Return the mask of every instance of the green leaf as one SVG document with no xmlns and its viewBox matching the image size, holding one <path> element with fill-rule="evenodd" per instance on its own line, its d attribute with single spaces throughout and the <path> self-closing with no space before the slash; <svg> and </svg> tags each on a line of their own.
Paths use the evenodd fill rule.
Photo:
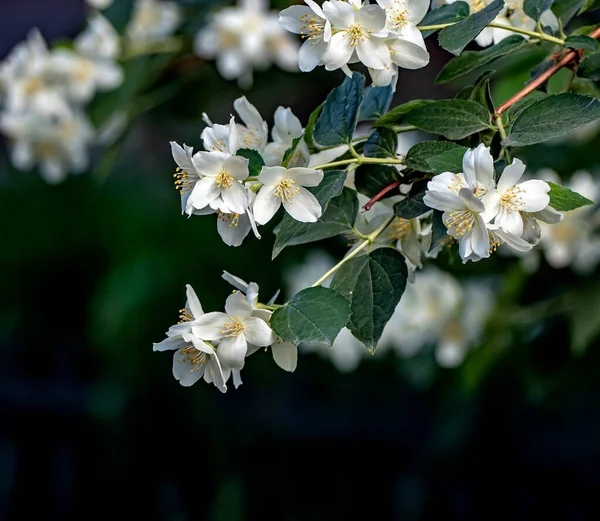
<svg viewBox="0 0 600 521">
<path fill-rule="evenodd" d="M 571 83 L 570 92 L 572 92 L 588 96 L 591 96 L 600 99 L 600 87 L 593 80 L 584 78 L 574 77 Z"/>
<path fill-rule="evenodd" d="M 341 86 L 333 89 L 327 97 L 316 123 L 313 136 L 315 141 L 321 146 L 333 146 L 350 143 L 357 123 L 358 110 L 363 98 L 363 90 L 365 77 L 355 72 L 351 78 L 346 78 Z"/>
<path fill-rule="evenodd" d="M 318 118 L 323 107 L 323 104 L 321 104 L 312 112 L 310 116 L 306 127 L 304 133 L 305 142 L 309 148 L 310 152 L 314 152 L 318 150 L 318 148 L 314 140 L 314 130 L 316 122 Z"/>
<path fill-rule="evenodd" d="M 458 56 L 468 44 L 477 37 L 482 30 L 491 22 L 493 21 L 504 5 L 503 0 L 495 0 L 479 11 L 471 15 L 467 18 L 451 26 L 444 28 L 439 34 L 438 39 L 441 46 L 448 51 Z"/>
<path fill-rule="evenodd" d="M 596 10 L 600 8 L 600 0 L 584 0 L 584 2 L 578 14 L 582 14 L 583 12 Z"/>
<path fill-rule="evenodd" d="M 583 5 L 585 0 L 555 0 L 551 8 L 552 12 L 559 18 L 562 23 L 563 27 L 566 26 L 573 16 L 575 16 L 580 9 Z"/>
<path fill-rule="evenodd" d="M 392 130 L 388 128 L 380 128 L 373 132 L 365 143 L 363 153 L 366 157 L 383 158 L 392 158 L 396 157 L 396 151 L 398 144 L 397 134 Z"/>
<path fill-rule="evenodd" d="M 525 39 L 518 35 L 511 35 L 495 45 L 481 51 L 466 51 L 449 61 L 436 78 L 435 83 L 440 84 L 453 80 L 489 63 L 498 58 L 513 52 L 521 48 L 525 45 Z"/>
<path fill-rule="evenodd" d="M 257 177 L 265 164 L 263 159 L 259 152 L 253 149 L 239 149 L 236 153 L 236 155 L 244 157 L 249 160 L 248 169 L 249 167 L 249 176 L 253 177 Z"/>
<path fill-rule="evenodd" d="M 447 228 L 444 223 L 442 217 L 444 213 L 438 210 L 433 210 L 432 219 L 432 237 L 429 252 L 432 251 L 446 240 L 447 240 L 449 236 L 447 232 Z"/>
<path fill-rule="evenodd" d="M 356 338 L 365 344 L 370 350 L 374 350 L 381 336 L 385 326 L 393 314 L 406 286 L 408 273 L 404 257 L 396 250 L 392 248 L 379 248 L 367 255 L 360 255 L 345 263 L 336 273 L 332 282 L 332 288 L 347 298 L 350 302 L 350 319 L 347 326 Z"/>
<path fill-rule="evenodd" d="M 523 146 L 542 142 L 565 135 L 582 126 L 600 117 L 600 101 L 586 96 L 570 93 L 563 93 L 556 95 L 551 95 L 532 104 L 519 115 L 511 127 L 509 136 L 501 143 L 506 146 Z"/>
<path fill-rule="evenodd" d="M 577 71 L 578 76 L 596 81 L 600 80 L 600 52 L 597 52 L 584 57 Z"/>
<path fill-rule="evenodd" d="M 393 96 L 393 89 L 391 84 L 386 87 L 376 87 L 370 86 L 365 89 L 362 102 L 359 109 L 358 121 L 370 120 L 380 118 L 385 114 L 389 107 Z"/>
<path fill-rule="evenodd" d="M 600 308 L 600 284 L 597 282 L 591 286 L 578 293 L 576 298 L 572 299 L 572 307 L 569 313 L 570 323 L 570 329 L 571 349 L 575 354 L 580 355 L 584 353 L 589 345 L 595 340 L 600 332 L 600 315 L 598 311 Z"/>
<path fill-rule="evenodd" d="M 524 0 L 523 5 L 523 10 L 525 14 L 537 22 L 539 20 L 541 15 L 551 7 L 553 0 Z"/>
<path fill-rule="evenodd" d="M 462 158 L 467 150 L 467 148 L 448 141 L 423 141 L 415 145 L 408 150 L 405 160 L 405 165 L 408 167 L 418 171 L 437 174 L 447 170 L 439 170 L 439 162 L 434 169 L 431 163 L 439 156 L 444 156 L 442 161 L 446 163 L 450 161 L 450 157 L 446 157 L 445 153 L 452 153 L 460 156 L 461 165 L 462 167 Z"/>
<path fill-rule="evenodd" d="M 286 150 L 283 156 L 282 163 L 281 167 L 282 166 L 287 168 L 289 163 L 293 156 L 296 151 L 297 148 L 303 137 L 304 136 L 300 136 L 298 137 L 293 139 L 291 147 Z"/>
<path fill-rule="evenodd" d="M 598 41 L 590 36 L 584 35 L 569 36 L 565 41 L 565 46 L 576 50 L 581 48 L 587 50 L 589 50 L 593 52 L 598 51 Z"/>
<path fill-rule="evenodd" d="M 530 94 L 513 104 L 506 112 L 506 116 L 509 124 L 513 122 L 525 109 L 534 103 L 549 96 L 545 93 L 538 90 L 534 90 Z"/>
<path fill-rule="evenodd" d="M 284 341 L 297 345 L 303 342 L 331 346 L 340 330 L 347 324 L 350 313 L 350 305 L 347 299 L 334 290 L 318 286 L 306 289 L 301 291 L 283 306 L 274 311 L 271 317 L 270 324 L 275 333 Z"/>
<path fill-rule="evenodd" d="M 477 80 L 467 100 L 476 102 L 486 109 L 486 112 L 491 113 L 495 111 L 494 105 L 491 93 L 490 77 L 496 72 L 492 70 L 483 73 Z"/>
<path fill-rule="evenodd" d="M 594 202 L 579 194 L 567 188 L 551 182 L 547 182 L 551 189 L 549 193 L 550 201 L 549 205 L 557 211 L 569 211 L 584 206 L 594 204 Z"/>
<path fill-rule="evenodd" d="M 418 217 L 431 210 L 432 209 L 422 202 L 427 189 L 427 179 L 413 184 L 409 193 L 406 198 L 398 202 L 394 206 L 394 212 L 396 216 L 405 219 L 412 219 Z"/>
<path fill-rule="evenodd" d="M 400 179 L 398 172 L 394 167 L 386 165 L 367 164 L 359 166 L 355 171 L 355 186 L 357 191 L 371 198 L 388 186 Z M 384 197 L 390 197 L 399 193 L 392 191 Z"/>
<path fill-rule="evenodd" d="M 451 140 L 458 140 L 484 129 L 490 128 L 490 115 L 482 106 L 475 102 L 463 100 L 439 100 L 413 110 L 406 116 L 406 123 L 413 125 L 425 131 L 442 135 Z"/>
<path fill-rule="evenodd" d="M 457 22 L 468 17 L 470 12 L 469 4 L 460 0 L 451 4 L 442 5 L 428 12 L 419 25 L 423 27 Z M 435 30 L 430 30 L 421 32 L 424 38 L 437 31 Z"/>
<path fill-rule="evenodd" d="M 344 187 L 341 195 L 332 198 L 318 221 L 314 223 L 303 223 L 295 220 L 286 214 L 283 218 L 280 225 L 275 229 L 276 237 L 272 254 L 273 260 L 285 247 L 313 242 L 332 237 L 351 230 L 358 213 L 358 200 L 356 196 L 356 192 L 348 188 Z"/>
<path fill-rule="evenodd" d="M 413 110 L 431 103 L 433 103 L 433 100 L 422 100 L 413 100 L 393 108 L 393 109 L 377 120 L 373 123 L 372 127 L 381 127 L 398 125 L 404 122 L 405 116 Z"/>
<path fill-rule="evenodd" d="M 440 174 L 446 172 L 459 173 L 463 173 L 463 158 L 465 153 L 468 149 L 462 146 L 447 151 L 438 155 L 429 158 L 427 162 L 429 163 L 431 172 L 435 174 Z"/>
</svg>

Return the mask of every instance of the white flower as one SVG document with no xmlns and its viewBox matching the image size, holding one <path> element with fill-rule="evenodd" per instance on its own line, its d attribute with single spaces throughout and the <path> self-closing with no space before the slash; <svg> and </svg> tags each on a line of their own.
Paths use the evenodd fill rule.
<svg viewBox="0 0 600 521">
<path fill-rule="evenodd" d="M 273 142 L 267 144 L 262 154 L 266 166 L 280 166 L 286 150 L 291 147 L 294 139 L 303 135 L 304 130 L 299 120 L 293 113 L 290 108 L 285 108 L 280 106 L 276 110 L 274 117 L 274 125 L 272 129 L 272 136 Z M 301 140 L 294 154 L 290 160 L 288 166 L 291 167 L 302 167 L 307 166 L 310 159 L 310 153 L 304 140 Z"/>
<path fill-rule="evenodd" d="M 316 222 L 322 213 L 322 209 L 316 197 L 303 187 L 314 187 L 319 185 L 323 178 L 323 171 L 299 167 L 288 169 L 281 167 L 263 167 L 258 180 L 263 184 L 258 193 L 253 206 L 255 220 L 260 224 L 266 224 L 275 214 L 282 204 L 287 212 L 295 219 L 302 222 Z"/>
<path fill-rule="evenodd" d="M 386 229 L 389 239 L 395 242 L 395 246 L 403 255 L 412 271 L 416 268 L 422 268 L 422 256 L 428 251 L 431 240 L 431 225 L 422 226 L 420 218 L 409 219 L 395 218 Z"/>
<path fill-rule="evenodd" d="M 312 71 L 315 67 L 321 63 L 321 59 L 327 48 L 328 43 L 331 37 L 331 24 L 327 19 L 320 6 L 316 4 L 313 0 L 304 0 L 308 7 L 304 6 L 292 6 L 282 11 L 279 16 L 279 21 L 284 28 L 292 33 L 299 34 L 305 41 L 298 52 L 299 67 L 301 71 L 306 72 Z"/>
<path fill-rule="evenodd" d="M 385 29 L 386 21 L 385 11 L 377 5 L 367 5 L 357 9 L 349 4 L 338 0 L 333 0 L 323 3 L 323 12 L 332 25 L 332 35 L 327 50 L 322 56 L 322 60 L 327 70 L 333 70 L 341 68 L 358 60 L 368 67 L 378 70 L 388 68 L 392 63 L 390 53 L 384 39 L 387 34 Z"/>
<path fill-rule="evenodd" d="M 87 4 L 91 7 L 101 10 L 108 8 L 112 4 L 114 0 L 86 0 Z"/>
<path fill-rule="evenodd" d="M 207 313 L 198 319 L 192 329 L 195 335 L 205 340 L 219 340 L 219 357 L 224 367 L 240 371 L 243 367 L 248 348 L 248 343 L 262 347 L 268 346 L 274 343 L 276 339 L 275 335 L 265 321 L 252 315 L 253 310 L 252 306 L 241 292 L 235 292 L 227 298 L 225 309 L 226 313 L 217 312 Z"/>
<path fill-rule="evenodd" d="M 180 9 L 177 3 L 171 1 L 149 0 L 136 0 L 133 12 L 132 17 L 127 27 L 127 35 L 132 41 L 147 42 L 151 42 L 164 39 L 169 36 L 175 31 L 181 20 L 181 14 Z"/>
<path fill-rule="evenodd" d="M 95 13 L 89 17 L 87 28 L 74 39 L 75 48 L 82 54 L 91 58 L 113 60 L 118 58 L 121 49 L 119 35 L 110 22 L 103 16 L 99 13 Z"/>
<path fill-rule="evenodd" d="M 241 245 L 245 238 L 251 230 L 258 239 L 262 239 L 258 231 L 251 207 L 255 198 L 255 194 L 251 191 L 247 191 L 248 199 L 248 206 L 245 213 L 241 214 L 237 213 L 225 213 L 217 210 L 217 230 L 223 241 L 226 245 L 236 247 Z"/>
<path fill-rule="evenodd" d="M 159 343 L 154 343 L 153 351 L 177 350 L 173 358 L 173 376 L 184 386 L 191 386 L 203 376 L 206 382 L 213 383 L 223 392 L 227 390 L 223 373 L 215 348 L 210 344 L 200 339 L 192 333 L 192 328 L 199 318 L 204 315 L 203 309 L 195 292 L 191 286 L 187 284 L 186 288 L 187 300 L 185 308 L 180 311 L 180 321 L 175 325 L 170 327 L 166 334 L 167 338 Z"/>
</svg>

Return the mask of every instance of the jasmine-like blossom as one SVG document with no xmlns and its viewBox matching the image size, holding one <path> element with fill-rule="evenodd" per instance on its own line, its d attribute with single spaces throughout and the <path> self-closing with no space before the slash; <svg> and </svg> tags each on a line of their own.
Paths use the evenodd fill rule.
<svg viewBox="0 0 600 521">
<path fill-rule="evenodd" d="M 274 125 L 272 129 L 272 137 L 273 141 L 267 144 L 262 155 L 266 166 L 277 166 L 281 165 L 286 150 L 292 146 L 294 139 L 303 135 L 304 130 L 299 120 L 293 113 L 290 108 L 285 108 L 280 106 L 276 110 L 274 117 Z M 310 153 L 304 140 L 301 140 L 288 164 L 289 167 L 303 167 L 307 166 L 310 159 Z"/>
<path fill-rule="evenodd" d="M 132 41 L 146 43 L 159 41 L 173 34 L 177 28 L 181 20 L 181 13 L 179 5 L 175 2 L 171 1 L 155 0 L 135 0 L 133 13 L 126 30 L 128 38 Z"/>
</svg>

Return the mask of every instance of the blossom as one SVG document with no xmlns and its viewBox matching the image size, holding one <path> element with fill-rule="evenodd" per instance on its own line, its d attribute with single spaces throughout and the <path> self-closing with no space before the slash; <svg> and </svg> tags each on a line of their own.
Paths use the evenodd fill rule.
<svg viewBox="0 0 600 521">
<path fill-rule="evenodd" d="M 354 61 L 359 61 L 373 69 L 384 69 L 392 64 L 389 50 L 383 38 L 388 34 L 385 29 L 386 19 L 385 11 L 377 5 L 367 5 L 356 9 L 351 5 L 338 0 L 331 0 L 323 3 L 323 12 L 332 25 L 332 35 L 327 49 L 323 55 L 322 60 L 327 70 L 333 70 L 341 68 Z"/>
<path fill-rule="evenodd" d="M 267 144 L 262 154 L 262 156 L 267 166 L 276 166 L 281 165 L 286 150 L 292 146 L 294 139 L 303 136 L 304 130 L 299 120 L 293 113 L 290 108 L 285 108 L 280 106 L 276 110 L 274 117 L 274 125 L 272 129 L 272 142 Z M 307 166 L 310 159 L 310 153 L 304 140 L 301 140 L 292 157 L 289 162 L 288 166 L 293 167 L 297 166 L 302 167 Z"/>
<path fill-rule="evenodd" d="M 260 189 L 254 202 L 253 209 L 256 221 L 260 224 L 266 224 L 275 214 L 281 205 L 295 219 L 302 222 L 316 222 L 322 213 L 322 208 L 316 197 L 305 188 L 318 186 L 323 179 L 324 171 L 298 167 L 287 169 L 283 167 L 264 167 L 259 175 L 259 180 L 263 185 Z"/>
<path fill-rule="evenodd" d="M 301 71 L 306 72 L 312 71 L 315 67 L 321 63 L 321 59 L 327 48 L 328 43 L 331 38 L 331 25 L 320 6 L 316 4 L 313 0 L 304 0 L 308 7 L 304 6 L 292 6 L 282 11 L 279 16 L 279 21 L 284 28 L 289 31 L 296 34 L 300 34 L 305 41 L 300 48 L 298 55 L 299 67 Z"/>
<path fill-rule="evenodd" d="M 180 312 L 180 320 L 177 324 L 170 327 L 166 334 L 167 338 L 159 343 L 154 343 L 153 351 L 177 350 L 173 358 L 173 376 L 184 386 L 191 386 L 203 376 L 206 382 L 213 383 L 224 393 L 227 389 L 222 368 L 214 346 L 200 339 L 192 333 L 192 328 L 204 314 L 201 304 L 193 288 L 188 284 L 186 288 L 187 301 L 185 307 Z"/>
<path fill-rule="evenodd" d="M 177 3 L 171 1 L 149 0 L 135 0 L 133 13 L 126 30 L 128 39 L 139 42 L 151 42 L 164 39 L 175 31 L 181 20 L 181 14 L 180 9 Z"/>
<path fill-rule="evenodd" d="M 259 240 L 261 237 L 258 231 L 251 207 L 253 203 L 255 196 L 254 192 L 247 190 L 248 200 L 248 207 L 245 212 L 241 214 L 237 213 L 227 213 L 217 210 L 217 230 L 223 241 L 226 245 L 236 247 L 241 245 L 251 229 Z"/>
<path fill-rule="evenodd" d="M 413 272 L 415 268 L 422 268 L 422 255 L 426 253 L 431 242 L 431 224 L 426 225 L 422 225 L 420 218 L 409 219 L 395 218 L 386 229 L 389 239 L 395 242 L 395 246 L 402 254 L 405 258 L 409 267 Z"/>
<path fill-rule="evenodd" d="M 87 4 L 91 7 L 101 10 L 108 8 L 112 4 L 114 0 L 86 0 Z"/>
<path fill-rule="evenodd" d="M 98 13 L 95 13 L 88 18 L 87 28 L 74 39 L 74 46 L 80 53 L 91 58 L 115 60 L 114 59 L 118 58 L 121 48 L 118 34 L 112 25 L 105 17 Z"/>
<path fill-rule="evenodd" d="M 269 346 L 275 342 L 276 338 L 273 332 L 265 321 L 252 315 L 253 310 L 252 306 L 241 292 L 237 291 L 228 297 L 225 306 L 225 313 L 219 312 L 208 313 L 199 318 L 192 327 L 192 332 L 200 338 L 211 341 L 219 340 L 219 357 L 224 367 L 237 370 L 242 370 L 248 349 L 248 343 L 261 347 Z"/>
</svg>

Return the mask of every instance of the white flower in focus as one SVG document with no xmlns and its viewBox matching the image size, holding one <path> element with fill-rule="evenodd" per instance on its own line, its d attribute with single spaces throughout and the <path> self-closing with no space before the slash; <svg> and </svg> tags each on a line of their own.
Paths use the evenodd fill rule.
<svg viewBox="0 0 600 521">
<path fill-rule="evenodd" d="M 385 11 L 377 5 L 366 5 L 357 9 L 350 4 L 337 0 L 330 0 L 323 3 L 323 12 L 332 25 L 332 35 L 327 49 L 321 58 L 327 70 L 336 70 L 356 61 L 360 61 L 368 67 L 377 70 L 384 69 L 390 66 L 392 62 L 389 49 L 384 39 L 387 35 Z M 345 67 L 344 71 L 348 74 L 349 72 Z"/>
<path fill-rule="evenodd" d="M 119 35 L 112 25 L 105 17 L 98 13 L 95 13 L 89 17 L 86 29 L 74 39 L 74 45 L 78 52 L 90 58 L 113 60 L 117 59 L 121 50 Z"/>
<path fill-rule="evenodd" d="M 315 67 L 321 63 L 321 59 L 327 48 L 328 43 L 331 37 L 331 24 L 327 19 L 320 6 L 312 0 L 304 0 L 308 7 L 304 6 L 292 6 L 282 11 L 279 16 L 279 21 L 284 28 L 292 33 L 299 34 L 305 40 L 300 49 L 298 55 L 299 67 L 302 72 L 311 72 Z"/>
<path fill-rule="evenodd" d="M 317 187 L 323 179 L 323 171 L 299 167 L 288 169 L 281 167 L 264 167 L 259 175 L 259 180 L 263 185 L 260 189 L 254 202 L 253 209 L 256 222 L 262 225 L 270 221 L 282 204 L 293 219 L 303 222 L 316 222 L 323 212 L 317 198 L 304 187 Z"/>
<path fill-rule="evenodd" d="M 223 373 L 215 348 L 210 344 L 196 337 L 192 332 L 192 327 L 204 313 L 198 297 L 191 286 L 186 286 L 187 301 L 184 309 L 180 310 L 180 321 L 175 325 L 170 327 L 166 334 L 167 338 L 159 343 L 154 343 L 153 351 L 176 350 L 173 360 L 173 375 L 183 386 L 190 386 L 203 377 L 209 383 L 214 383 L 223 393 L 227 390 Z"/>
<path fill-rule="evenodd" d="M 272 129 L 272 136 L 273 142 L 267 144 L 262 154 L 266 166 L 280 166 L 286 150 L 292 146 L 294 139 L 303 135 L 304 130 L 299 120 L 293 113 L 290 108 L 285 108 L 280 106 L 276 110 L 274 117 L 274 125 Z M 307 144 L 302 140 L 298 145 L 294 154 L 287 165 L 290 167 L 302 167 L 307 166 L 310 159 L 310 153 Z"/>
<path fill-rule="evenodd" d="M 252 316 L 253 307 L 241 292 L 237 291 L 228 297 L 225 306 L 225 313 L 217 312 L 207 313 L 198 319 L 192 328 L 193 333 L 200 338 L 211 341 L 219 340 L 219 358 L 224 367 L 235 370 L 242 370 L 248 349 L 248 343 L 261 347 L 265 347 L 274 343 L 276 338 L 273 332 L 264 320 Z"/>
<path fill-rule="evenodd" d="M 179 6 L 176 2 L 171 1 L 151 0 L 135 0 L 134 8 L 132 17 L 126 29 L 127 35 L 130 40 L 138 42 L 152 42 L 161 40 L 173 34 L 177 28 L 181 20 L 181 14 Z"/>
<path fill-rule="evenodd" d="M 244 214 L 234 213 L 227 213 L 217 210 L 217 230 L 224 243 L 230 246 L 236 247 L 241 245 L 243 241 L 251 230 L 258 239 L 262 239 L 257 229 L 256 223 L 251 209 L 255 196 L 254 192 L 247 190 L 248 200 L 248 206 Z"/>
</svg>

